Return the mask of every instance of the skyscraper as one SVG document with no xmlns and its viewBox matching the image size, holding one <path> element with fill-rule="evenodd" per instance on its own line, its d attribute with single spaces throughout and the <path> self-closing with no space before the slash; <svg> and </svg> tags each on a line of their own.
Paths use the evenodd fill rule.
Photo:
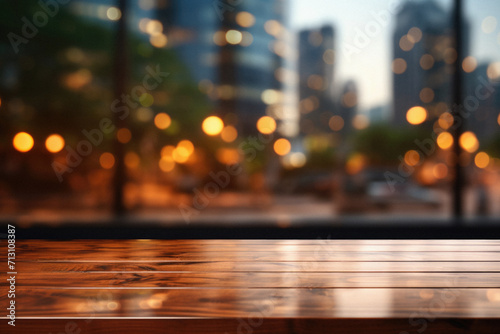
<svg viewBox="0 0 500 334">
<path fill-rule="evenodd" d="M 333 67 L 335 54 L 334 51 L 334 30 L 332 26 L 323 26 L 321 29 L 304 30 L 299 33 L 299 61 L 298 65 L 299 81 L 299 107 L 301 119 L 300 122 L 300 131 L 302 135 L 314 134 L 330 131 L 329 126 L 329 119 L 334 116 L 333 83 Z"/>
<path fill-rule="evenodd" d="M 219 115 L 238 127 L 240 134 L 256 133 L 256 121 L 280 103 L 281 93 L 281 84 L 274 74 L 281 65 L 287 49 L 282 37 L 287 33 L 283 15 L 286 0 L 261 0 L 240 2 L 233 5 L 225 2 L 199 0 L 189 1 L 174 0 L 166 3 L 164 7 L 159 9 L 157 16 L 165 28 L 170 47 L 177 51 L 189 69 L 193 78 L 214 102 L 214 108 Z"/>
<path fill-rule="evenodd" d="M 429 118 L 433 118 L 446 110 L 450 101 L 451 87 L 451 76 L 453 72 L 453 64 L 456 60 L 457 54 L 453 46 L 451 20 L 451 15 L 442 8 L 433 0 L 423 0 L 419 1 L 406 2 L 397 15 L 396 20 L 396 26 L 393 37 L 394 58 L 392 64 L 394 75 L 393 83 L 394 99 L 394 123 L 398 126 L 408 125 L 406 114 L 411 107 L 422 106 L 426 108 L 429 114 Z"/>
</svg>

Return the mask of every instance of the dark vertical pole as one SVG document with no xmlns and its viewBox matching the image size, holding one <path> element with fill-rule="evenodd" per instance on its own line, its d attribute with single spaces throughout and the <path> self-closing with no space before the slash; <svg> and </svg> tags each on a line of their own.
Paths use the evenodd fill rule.
<svg viewBox="0 0 500 334">
<path fill-rule="evenodd" d="M 117 23 L 116 41 L 114 53 L 114 99 L 121 99 L 121 95 L 125 93 L 127 85 L 127 72 L 128 68 L 127 53 L 127 29 L 126 25 L 127 19 L 127 0 L 118 0 L 118 7 L 121 12 L 121 17 Z M 115 215 L 122 215 L 125 213 L 124 198 L 123 192 L 125 180 L 124 153 L 124 149 L 123 144 L 119 142 L 115 135 L 114 142 L 115 165 L 113 185 L 113 211 Z M 125 126 L 125 121 L 119 117 L 115 112 L 114 120 L 117 130 Z"/>
<path fill-rule="evenodd" d="M 455 48 L 457 53 L 457 57 L 454 74 L 452 99 L 454 119 L 454 152 L 456 156 L 455 171 L 455 177 L 453 187 L 453 213 L 457 226 L 461 225 L 461 218 L 463 214 L 463 192 L 464 180 L 463 169 L 460 162 L 461 147 L 460 149 L 459 139 L 464 130 L 464 119 L 460 116 L 459 107 L 462 103 L 462 78 L 463 44 L 462 21 L 462 0 L 454 0 L 454 12 L 453 16 Z"/>
</svg>

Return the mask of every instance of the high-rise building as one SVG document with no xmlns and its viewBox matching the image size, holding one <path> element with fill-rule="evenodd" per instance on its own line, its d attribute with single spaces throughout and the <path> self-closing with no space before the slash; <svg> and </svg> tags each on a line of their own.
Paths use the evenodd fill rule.
<svg viewBox="0 0 500 334">
<path fill-rule="evenodd" d="M 166 3 L 164 7 L 160 8 L 156 16 L 165 28 L 169 47 L 177 52 L 188 68 L 193 78 L 214 102 L 217 113 L 238 127 L 240 134 L 251 134 L 256 132 L 256 121 L 267 113 L 272 114 L 272 108 L 280 104 L 281 96 L 281 84 L 274 72 L 282 66 L 287 47 L 282 38 L 287 33 L 283 15 L 286 0 L 263 0 L 247 1 L 231 4 L 225 1 L 215 1 L 195 0 L 191 1 L 173 0 Z"/>
<path fill-rule="evenodd" d="M 318 134 L 330 131 L 329 125 L 329 121 L 334 115 L 333 82 L 334 74 L 333 67 L 335 54 L 334 51 L 334 30 L 332 26 L 324 26 L 320 29 L 304 30 L 299 33 L 299 40 L 298 44 L 299 52 L 298 70 L 299 80 L 299 92 L 300 128 L 301 135 Z"/>
<path fill-rule="evenodd" d="M 452 64 L 457 60 L 457 53 L 453 46 L 451 18 L 451 13 L 446 11 L 433 0 L 422 0 L 406 2 L 399 12 L 396 17 L 396 26 L 393 37 L 394 58 L 392 64 L 394 75 L 393 83 L 394 101 L 393 108 L 395 125 L 399 126 L 408 125 L 406 114 L 411 107 L 422 106 L 426 108 L 429 114 L 429 119 L 433 119 L 448 108 L 451 97 L 451 79 L 454 68 Z"/>
<path fill-rule="evenodd" d="M 466 129 L 475 133 L 481 144 L 486 144 L 498 134 L 498 119 L 500 112 L 500 93 L 498 90 L 498 83 L 492 82 L 488 75 L 488 69 L 492 69 L 493 64 L 484 63 L 478 65 L 474 71 L 465 76 L 465 81 L 466 85 L 464 102 L 462 106 L 466 115 L 470 115 L 465 119 Z"/>
<path fill-rule="evenodd" d="M 329 127 L 343 135 L 348 134 L 353 128 L 353 123 L 354 119 L 357 114 L 358 110 L 358 92 L 356 82 L 352 80 L 348 80 L 344 85 L 340 96 L 339 97 L 337 109 L 337 113 L 340 117 L 337 122 L 341 122 L 342 127 L 335 124 L 335 119 L 330 122 Z"/>
</svg>

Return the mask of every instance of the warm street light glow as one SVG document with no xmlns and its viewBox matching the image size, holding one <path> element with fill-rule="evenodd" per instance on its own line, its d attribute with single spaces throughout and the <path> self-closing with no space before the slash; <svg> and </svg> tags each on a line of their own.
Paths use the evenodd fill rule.
<svg viewBox="0 0 500 334">
<path fill-rule="evenodd" d="M 121 17 L 121 12 L 118 8 L 114 7 L 109 7 L 107 11 L 107 16 L 109 20 L 116 21 L 120 19 Z"/>
<path fill-rule="evenodd" d="M 202 126 L 203 131 L 208 135 L 213 136 L 215 136 L 221 133 L 224 127 L 224 123 L 223 122 L 219 117 L 215 116 L 210 116 L 203 121 Z"/>
<path fill-rule="evenodd" d="M 479 142 L 475 134 L 469 131 L 467 131 L 461 135 L 459 142 L 461 147 L 466 151 L 470 153 L 476 152 L 479 147 Z"/>
<path fill-rule="evenodd" d="M 447 177 L 448 173 L 448 167 L 443 163 L 437 163 L 439 164 L 434 165 L 432 172 L 433 172 L 433 176 L 437 179 L 443 179 Z"/>
<path fill-rule="evenodd" d="M 276 121 L 272 118 L 268 116 L 264 116 L 259 119 L 257 123 L 257 130 L 263 134 L 269 134 L 273 133 L 276 129 Z"/>
<path fill-rule="evenodd" d="M 291 149 L 291 145 L 289 141 L 287 139 L 281 138 L 282 139 L 278 139 L 274 144 L 274 150 L 278 155 L 283 156 L 289 153 Z"/>
<path fill-rule="evenodd" d="M 177 148 L 171 145 L 166 145 L 168 146 L 164 146 L 161 150 L 161 156 L 172 156 L 174 151 Z"/>
<path fill-rule="evenodd" d="M 106 152 L 100 155 L 99 161 L 102 168 L 106 169 L 110 169 L 114 166 L 115 162 L 115 158 L 114 158 L 113 154 L 109 153 L 110 152 Z"/>
<path fill-rule="evenodd" d="M 448 149 L 453 145 L 454 139 L 453 141 L 453 136 L 448 132 L 443 132 L 439 134 L 437 138 L 437 143 L 440 148 L 444 150 Z"/>
<path fill-rule="evenodd" d="M 132 136 L 132 135 L 129 129 L 125 128 L 122 128 L 117 131 L 117 138 L 120 143 L 125 144 L 129 142 L 131 140 Z"/>
<path fill-rule="evenodd" d="M 489 165 L 490 161 L 490 158 L 488 154 L 484 152 L 480 152 L 478 153 L 477 153 L 474 160 L 477 167 L 480 168 L 485 168 Z"/>
<path fill-rule="evenodd" d="M 48 136 L 45 142 L 45 144 L 46 148 L 49 152 L 54 153 L 60 152 L 63 148 L 65 144 L 64 140 L 60 135 L 56 134 L 51 134 L 53 135 Z"/>
<path fill-rule="evenodd" d="M 167 129 L 170 125 L 171 123 L 171 119 L 169 115 L 165 113 L 160 113 L 156 115 L 154 119 L 154 122 L 157 128 L 163 130 L 163 129 Z"/>
<path fill-rule="evenodd" d="M 134 169 L 138 167 L 140 163 L 140 159 L 138 155 L 134 152 L 127 152 L 124 158 L 124 162 L 127 167 L 131 169 Z"/>
<path fill-rule="evenodd" d="M 13 145 L 16 150 L 20 152 L 27 152 L 31 150 L 34 145 L 34 141 L 31 135 L 25 132 L 21 132 L 17 134 L 16 134 L 14 138 L 13 139 Z"/>
<path fill-rule="evenodd" d="M 477 65 L 477 60 L 473 56 L 469 56 L 465 58 L 462 63 L 462 67 L 464 71 L 464 72 L 469 73 L 473 72 L 476 69 Z"/>
<path fill-rule="evenodd" d="M 238 133 L 235 127 L 230 125 L 228 126 L 226 126 L 221 133 L 221 136 L 222 140 L 228 143 L 232 142 L 237 139 Z"/>
<path fill-rule="evenodd" d="M 438 123 L 441 128 L 445 130 L 449 129 L 453 124 L 454 121 L 452 113 L 446 112 L 442 114 L 441 114 L 439 118 Z"/>
<path fill-rule="evenodd" d="M 185 156 L 189 157 L 194 151 L 194 146 L 192 142 L 188 140 L 183 140 L 179 142 L 176 149 L 177 150 L 179 155 Z"/>
<path fill-rule="evenodd" d="M 418 152 L 414 150 L 409 150 L 411 151 L 407 151 L 404 157 L 404 159 L 405 163 L 409 166 L 415 166 L 419 164 L 421 158 L 419 153 Z"/>
<path fill-rule="evenodd" d="M 241 12 L 236 15 L 236 22 L 241 26 L 247 28 L 253 26 L 255 23 L 255 16 L 248 12 Z"/>
<path fill-rule="evenodd" d="M 409 109 L 406 116 L 409 123 L 413 125 L 417 125 L 422 123 L 426 120 L 427 116 L 427 112 L 426 109 L 420 106 L 416 106 Z"/>
<path fill-rule="evenodd" d="M 175 163 L 172 157 L 166 156 L 164 156 L 160 159 L 159 164 L 159 168 L 164 172 L 169 172 L 173 170 L 175 166 Z"/>
<path fill-rule="evenodd" d="M 230 30 L 226 32 L 226 41 L 231 44 L 235 45 L 238 44 L 242 41 L 243 36 L 241 32 L 236 30 Z"/>
</svg>

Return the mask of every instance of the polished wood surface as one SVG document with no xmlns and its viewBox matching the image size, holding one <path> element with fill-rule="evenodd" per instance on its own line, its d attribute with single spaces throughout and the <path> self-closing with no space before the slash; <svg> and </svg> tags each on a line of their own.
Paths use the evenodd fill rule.
<svg viewBox="0 0 500 334">
<path fill-rule="evenodd" d="M 343 328 L 341 333 L 356 333 L 370 330 L 375 333 L 415 333 L 425 325 L 428 333 L 500 333 L 500 241 L 490 240 L 86 240 L 61 241 L 28 240 L 16 242 L 16 314 L 19 326 L 24 326 L 27 333 L 38 326 L 62 333 L 68 321 L 78 321 L 80 329 L 89 333 L 105 333 L 107 326 L 113 326 L 111 333 L 135 332 L 132 328 L 152 328 L 147 332 L 156 333 L 151 321 L 170 321 L 163 333 L 178 332 L 189 323 L 191 333 L 326 333 L 325 328 Z M 6 285 L 2 283 L 0 305 L 8 302 Z M 3 321 L 0 330 L 12 331 Z"/>
</svg>

